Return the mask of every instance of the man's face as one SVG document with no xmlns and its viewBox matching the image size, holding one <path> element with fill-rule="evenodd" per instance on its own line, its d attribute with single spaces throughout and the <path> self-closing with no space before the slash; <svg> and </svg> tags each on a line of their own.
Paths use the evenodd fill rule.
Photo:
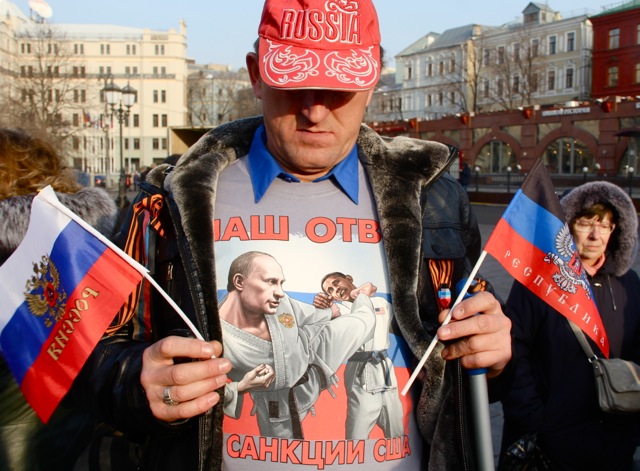
<svg viewBox="0 0 640 471">
<path fill-rule="evenodd" d="M 323 283 L 322 290 L 333 299 L 337 301 L 345 301 L 354 302 L 351 293 L 356 287 L 350 275 L 345 276 L 347 277 L 333 276 L 327 277 Z"/>
<path fill-rule="evenodd" d="M 373 91 L 347 92 L 327 90 L 280 90 L 267 86 L 260 78 L 256 54 L 248 54 L 247 63 L 256 97 L 261 99 L 267 137 L 267 148 L 285 171 L 297 177 L 302 181 L 311 181 L 324 175 L 334 166 L 346 157 L 355 144 L 366 108 Z"/>
<path fill-rule="evenodd" d="M 250 313 L 255 315 L 272 314 L 276 314 L 280 300 L 284 297 L 284 292 L 282 286 L 285 281 L 281 266 L 272 258 L 264 255 L 258 255 L 253 261 L 253 268 L 250 273 L 245 277 L 237 287 L 241 293 L 243 308 L 246 314 Z"/>
</svg>

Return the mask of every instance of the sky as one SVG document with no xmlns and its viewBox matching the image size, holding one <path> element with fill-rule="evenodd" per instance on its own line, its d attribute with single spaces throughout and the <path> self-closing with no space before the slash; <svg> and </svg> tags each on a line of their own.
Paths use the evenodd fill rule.
<svg viewBox="0 0 640 471">
<path fill-rule="evenodd" d="M 55 24 L 75 23 L 86 24 L 105 24 L 165 30 L 170 28 L 179 29 L 180 19 L 184 19 L 187 25 L 188 57 L 195 59 L 197 63 L 229 64 L 236 68 L 244 66 L 244 57 L 256 38 L 263 0 L 182 0 L 156 0 L 152 1 L 132 0 L 87 1 L 69 0 L 47 0 L 53 12 L 49 22 Z M 382 39 L 389 65 L 393 65 L 392 57 L 426 34 L 432 32 L 441 33 L 447 29 L 474 23 L 484 25 L 497 26 L 517 20 L 529 2 L 525 1 L 519 2 L 500 0 L 373 0 L 379 15 Z M 606 0 L 552 0 L 547 2 L 551 8 L 561 13 L 565 18 L 582 14 L 596 14 L 602 12 L 603 8 L 623 3 Z M 28 15 L 28 0 L 12 0 Z"/>
</svg>

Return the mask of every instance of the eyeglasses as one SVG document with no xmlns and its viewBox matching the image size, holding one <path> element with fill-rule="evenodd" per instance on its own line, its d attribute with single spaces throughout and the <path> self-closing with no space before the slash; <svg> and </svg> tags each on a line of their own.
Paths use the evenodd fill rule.
<svg viewBox="0 0 640 471">
<path fill-rule="evenodd" d="M 574 224 L 574 230 L 578 232 L 588 233 L 593 231 L 597 227 L 600 232 L 604 233 L 609 234 L 615 229 L 615 225 L 607 221 L 603 222 L 599 222 L 583 220 L 577 220 Z"/>
</svg>

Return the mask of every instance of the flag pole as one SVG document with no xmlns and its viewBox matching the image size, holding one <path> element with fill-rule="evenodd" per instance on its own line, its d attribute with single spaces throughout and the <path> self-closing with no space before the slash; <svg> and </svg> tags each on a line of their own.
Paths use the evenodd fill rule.
<svg viewBox="0 0 640 471">
<path fill-rule="evenodd" d="M 51 186 L 49 185 L 39 191 L 39 197 L 46 202 L 74 221 L 116 253 L 140 273 L 142 274 L 144 278 L 152 284 L 183 320 L 197 339 L 204 340 L 202 335 L 180 307 L 175 302 L 157 283 L 150 275 L 148 269 L 131 257 L 97 230 L 60 202 Z"/>
<path fill-rule="evenodd" d="M 468 370 L 470 381 L 470 389 L 476 446 L 478 457 L 478 464 L 481 471 L 495 471 L 493 452 L 493 448 L 490 417 L 486 372 L 485 368 L 478 369 Z M 446 325 L 451 321 L 454 308 L 467 296 L 467 292 L 488 252 L 483 251 L 468 277 L 449 312 L 442 324 Z M 439 339 L 437 333 L 400 394 L 405 396 L 431 354 Z"/>
</svg>

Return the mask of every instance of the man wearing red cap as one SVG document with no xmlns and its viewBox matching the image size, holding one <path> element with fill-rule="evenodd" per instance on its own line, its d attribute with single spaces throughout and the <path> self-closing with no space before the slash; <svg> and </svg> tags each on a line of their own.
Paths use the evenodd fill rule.
<svg viewBox="0 0 640 471">
<path fill-rule="evenodd" d="M 185 153 L 172 171 L 161 165 L 149 174 L 139 198 L 162 197 L 163 204 L 149 232 L 150 264 L 158 280 L 187 313 L 208 342 L 179 336 L 186 328 L 167 304 L 151 298 L 151 324 L 156 342 L 133 340 L 143 316 L 134 317 L 115 335 L 102 341 L 83 374 L 99 399 L 92 402 L 106 422 L 143 444 L 142 460 L 144 469 L 338 469 L 360 464 L 370 470 L 462 469 L 473 457 L 468 425 L 464 385 L 459 368 L 487 368 L 491 384 L 500 382 L 511 357 L 510 324 L 494 296 L 484 291 L 460 303 L 453 312 L 453 323 L 437 328 L 447 312 L 439 313 L 435 286 L 454 286 L 463 275 L 473 242 L 459 234 L 478 234 L 465 199 L 459 200 L 460 186 L 445 173 L 456 157 L 445 144 L 406 138 L 386 140 L 361 123 L 381 70 L 379 24 L 372 0 L 266 0 L 263 10 L 256 53 L 247 54 L 247 65 L 255 95 L 262 101 L 263 116 L 232 122 L 210 131 Z M 387 351 L 400 391 L 435 334 L 444 342 L 427 363 L 419 385 L 402 398 L 403 432 L 389 438 L 376 426 L 366 438 L 346 437 L 347 391 L 343 365 L 334 371 L 338 388 L 322 388 L 312 409 L 302 419 L 295 409 L 303 400 L 309 369 L 296 382 L 286 381 L 284 369 L 302 364 L 297 356 L 277 357 L 284 350 L 273 346 L 276 330 L 270 330 L 269 342 L 249 330 L 234 331 L 234 356 L 254 349 L 275 374 L 257 405 L 246 399 L 236 418 L 224 417 L 222 389 L 233 366 L 221 349 L 225 342 L 217 303 L 227 294 L 222 283 L 232 261 L 241 253 L 258 250 L 277 258 L 288 278 L 278 281 L 289 296 L 311 304 L 318 279 L 340 265 L 356 278 L 370 280 L 392 304 L 394 313 Z M 255 415 L 258 408 L 265 419 L 299 429 L 295 438 L 261 436 Z M 331 342 L 317 343 L 325 332 L 309 330 L 298 341 L 312 345 L 320 360 L 307 368 L 323 368 L 321 348 L 332 349 Z M 459 230 L 433 242 L 441 220 L 451 221 L 465 213 Z M 294 328 L 302 320 L 288 312 L 280 312 L 278 331 Z M 444 202 L 441 210 L 428 212 L 436 200 Z M 259 283 L 276 282 L 266 272 Z"/>
</svg>

